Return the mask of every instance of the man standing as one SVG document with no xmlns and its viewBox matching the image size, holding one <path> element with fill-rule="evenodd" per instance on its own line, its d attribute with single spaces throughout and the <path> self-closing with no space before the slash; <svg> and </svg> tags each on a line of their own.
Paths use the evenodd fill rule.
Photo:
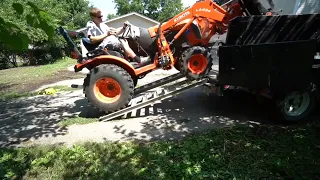
<svg viewBox="0 0 320 180">
<path fill-rule="evenodd" d="M 87 35 L 90 40 L 90 44 L 95 44 L 99 43 L 99 47 L 103 49 L 106 45 L 110 44 L 116 47 L 123 47 L 127 55 L 135 61 L 139 63 L 139 64 L 143 64 L 147 63 L 151 61 L 150 57 L 141 57 L 137 56 L 129 46 L 127 41 L 126 41 L 122 39 L 118 39 L 115 35 L 121 34 L 123 32 L 123 28 L 119 28 L 117 29 L 110 27 L 109 28 L 106 24 L 102 23 L 102 17 L 103 17 L 100 9 L 96 8 L 91 8 L 90 13 L 91 21 L 87 22 Z"/>
</svg>

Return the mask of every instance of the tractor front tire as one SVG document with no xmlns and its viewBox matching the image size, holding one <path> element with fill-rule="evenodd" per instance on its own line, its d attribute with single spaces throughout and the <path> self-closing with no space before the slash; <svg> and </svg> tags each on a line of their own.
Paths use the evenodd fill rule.
<svg viewBox="0 0 320 180">
<path fill-rule="evenodd" d="M 183 52 L 179 60 L 180 64 L 179 68 L 180 72 L 184 74 L 189 78 L 196 80 L 201 79 L 207 75 L 210 71 L 213 65 L 213 59 L 210 52 L 207 48 L 199 46 L 195 46 L 187 49 Z"/>
<path fill-rule="evenodd" d="M 90 74 L 88 74 L 84 81 L 84 92 L 89 102 L 93 104 L 93 106 L 102 111 L 106 113 L 111 113 L 124 108 L 128 105 L 132 98 L 134 93 L 134 83 L 132 78 L 128 72 L 122 68 L 116 65 L 112 64 L 103 64 L 96 67 L 91 70 Z"/>
</svg>

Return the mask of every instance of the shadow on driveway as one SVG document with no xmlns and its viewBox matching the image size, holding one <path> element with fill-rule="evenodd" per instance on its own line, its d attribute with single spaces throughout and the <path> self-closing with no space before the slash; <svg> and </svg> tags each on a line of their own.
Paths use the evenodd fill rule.
<svg viewBox="0 0 320 180">
<path fill-rule="evenodd" d="M 59 94 L 54 96 L 41 96 L 7 102 L 0 102 L 0 146 L 16 146 L 26 144 L 30 141 L 36 141 L 38 138 L 45 142 L 49 139 L 55 139 L 59 143 L 64 143 L 64 141 L 90 140 L 119 141 L 133 140 L 142 141 L 149 141 L 182 138 L 189 134 L 212 129 L 241 124 L 247 125 L 258 124 L 270 124 L 280 126 L 284 125 L 272 118 L 273 108 L 269 103 L 259 104 L 255 101 L 254 97 L 244 92 L 237 92 L 225 97 L 218 97 L 214 95 L 208 96 L 202 92 L 201 87 L 188 91 L 180 95 L 141 109 L 131 114 L 125 119 L 117 119 L 113 121 L 105 122 L 100 122 L 84 125 L 78 125 L 66 128 L 56 125 L 64 119 L 77 116 L 84 117 L 98 117 L 103 114 L 92 108 L 92 107 L 83 96 L 82 91 L 78 91 Z M 316 115 L 309 119 L 316 119 L 320 116 Z"/>
<path fill-rule="evenodd" d="M 67 129 L 59 126 L 56 124 L 65 118 L 68 118 L 76 116 L 78 112 L 76 110 L 73 105 L 73 102 L 82 97 L 78 94 L 74 92 L 69 92 L 62 95 L 57 94 L 53 96 L 39 96 L 19 99 L 7 102 L 0 102 L 0 133 L 0 147 L 9 146 L 15 146 L 19 145 L 28 141 L 32 139 L 37 139 L 41 137 L 55 137 L 60 135 L 64 135 L 67 133 Z"/>
<path fill-rule="evenodd" d="M 201 87 L 188 91 L 174 98 L 171 98 L 147 107 L 135 111 L 124 118 L 118 118 L 112 121 L 106 122 L 101 122 L 98 126 L 106 131 L 104 137 L 105 141 L 111 140 L 122 141 L 130 140 L 145 141 L 149 141 L 169 139 L 169 140 L 182 138 L 189 134 L 211 129 L 242 124 L 250 126 L 259 124 L 280 126 L 285 126 L 289 124 L 281 123 L 274 118 L 275 111 L 273 106 L 269 100 L 262 103 L 256 101 L 255 97 L 245 92 L 235 91 L 224 97 L 219 97 L 213 94 L 208 96 L 201 91 Z M 95 117 L 99 116 L 97 111 L 88 105 L 80 115 L 84 117 Z M 77 104 L 85 104 L 82 99 L 74 103 Z"/>
</svg>

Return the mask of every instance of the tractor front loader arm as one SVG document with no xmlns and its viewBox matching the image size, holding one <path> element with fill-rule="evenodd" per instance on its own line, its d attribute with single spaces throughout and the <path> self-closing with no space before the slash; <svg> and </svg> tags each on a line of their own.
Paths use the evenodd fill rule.
<svg viewBox="0 0 320 180">
<path fill-rule="evenodd" d="M 169 20 L 162 25 L 161 28 L 162 31 L 165 31 L 173 27 L 179 23 L 183 21 L 188 20 L 188 24 L 191 20 L 191 23 L 195 18 L 200 17 L 211 19 L 215 21 L 222 22 L 226 17 L 226 11 L 221 7 L 215 3 L 210 0 L 205 0 L 196 3 L 191 7 L 185 10 Z M 184 28 L 180 30 L 182 32 L 186 29 Z"/>
<path fill-rule="evenodd" d="M 197 2 L 191 7 L 185 10 L 164 23 L 149 29 L 150 35 L 153 36 L 157 36 L 159 31 L 162 33 L 170 29 L 180 23 L 187 20 L 187 24 L 181 29 L 174 39 L 177 39 L 196 18 L 206 18 L 213 22 L 219 25 L 223 23 L 225 28 L 231 19 L 237 16 L 242 16 L 243 12 L 237 0 L 232 0 L 220 6 L 211 0 L 203 0 Z"/>
<path fill-rule="evenodd" d="M 178 39 L 181 35 L 187 31 L 187 30 L 196 19 L 204 19 L 206 20 L 205 24 L 200 26 L 205 27 L 206 30 L 202 30 L 201 35 L 206 34 L 210 34 L 204 39 L 195 39 L 194 42 L 203 44 L 207 44 L 212 36 L 217 32 L 224 33 L 227 29 L 228 24 L 231 19 L 236 16 L 243 14 L 240 6 L 234 5 L 237 0 L 232 0 L 222 6 L 220 6 L 211 0 L 204 0 L 196 2 L 192 7 L 187 9 L 170 19 L 164 23 L 160 23 L 160 25 L 148 29 L 151 37 L 157 37 L 158 50 L 159 54 L 159 64 L 163 67 L 171 64 L 171 67 L 174 63 L 174 58 L 171 51 L 170 46 L 174 41 Z M 170 42 L 167 41 L 164 35 L 167 32 L 169 32 L 179 24 L 183 24 L 185 25 L 181 28 Z M 227 10 L 223 8 L 224 6 Z"/>
<path fill-rule="evenodd" d="M 203 18 L 207 18 L 211 20 L 212 21 L 221 22 L 225 22 L 228 18 L 227 11 L 217 4 L 213 2 L 210 0 L 205 0 L 203 1 L 197 2 L 191 7 L 185 10 L 172 18 L 166 22 L 153 29 L 153 32 L 150 32 L 150 34 L 155 36 L 158 34 L 158 30 L 161 33 L 171 29 L 173 27 L 182 22 L 187 20 L 188 21 L 186 25 L 181 29 L 175 37 L 175 41 L 186 29 L 195 19 L 199 17 Z"/>
</svg>

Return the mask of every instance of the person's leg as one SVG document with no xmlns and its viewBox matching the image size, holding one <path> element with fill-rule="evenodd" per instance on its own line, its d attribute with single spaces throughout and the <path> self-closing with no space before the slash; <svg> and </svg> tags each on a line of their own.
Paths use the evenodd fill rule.
<svg viewBox="0 0 320 180">
<path fill-rule="evenodd" d="M 151 58 L 150 60 L 150 57 L 140 57 L 136 55 L 130 47 L 127 41 L 122 39 L 120 39 L 121 44 L 127 54 L 130 58 L 135 59 L 133 60 L 139 63 L 145 63 L 150 62 Z"/>
<path fill-rule="evenodd" d="M 122 39 L 120 39 L 121 44 L 127 54 L 130 58 L 134 58 L 136 55 L 133 51 L 128 44 L 128 42 Z"/>
</svg>

